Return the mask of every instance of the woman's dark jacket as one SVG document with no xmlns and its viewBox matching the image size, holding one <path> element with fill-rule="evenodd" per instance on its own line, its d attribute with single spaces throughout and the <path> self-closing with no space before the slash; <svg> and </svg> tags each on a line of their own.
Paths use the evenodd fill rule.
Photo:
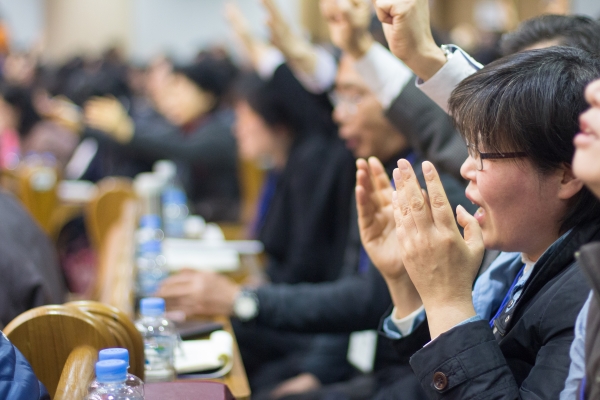
<svg viewBox="0 0 600 400">
<path fill-rule="evenodd" d="M 276 189 L 259 236 L 269 257 L 267 272 L 272 282 L 279 283 L 319 282 L 338 279 L 342 265 L 348 232 L 351 201 L 354 189 L 355 169 L 353 157 L 338 139 L 325 137 L 325 135 L 314 134 L 299 138 L 291 149 L 286 165 L 277 183 Z"/>
<path fill-rule="evenodd" d="M 494 335 L 488 321 L 479 321 L 460 325 L 441 335 L 414 354 L 410 362 L 423 388 L 431 399 L 558 399 L 567 377 L 570 363 L 569 350 L 574 337 L 574 329 L 576 318 L 588 296 L 589 286 L 573 254 L 584 244 L 600 238 L 600 225 L 596 222 L 575 227 L 564 240 L 548 251 L 540 258 L 526 284 L 522 294 L 510 311 L 500 314 L 501 330 Z M 428 327 L 424 324 L 409 336 L 396 342 L 396 349 L 406 355 L 418 349 L 429 340 Z"/>
</svg>

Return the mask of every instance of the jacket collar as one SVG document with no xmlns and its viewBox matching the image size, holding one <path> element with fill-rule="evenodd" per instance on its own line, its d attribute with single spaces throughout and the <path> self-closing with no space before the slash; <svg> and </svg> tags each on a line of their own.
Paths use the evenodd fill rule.
<svg viewBox="0 0 600 400">
<path fill-rule="evenodd" d="M 585 245 L 576 253 L 576 257 L 578 260 L 582 270 L 592 287 L 596 293 L 600 292 L 600 242 L 594 242 Z"/>
<path fill-rule="evenodd" d="M 575 260 L 575 254 L 580 247 L 585 244 L 595 240 L 600 240 L 600 225 L 597 220 L 592 222 L 583 224 L 577 226 L 561 241 L 554 244 L 544 254 L 536 264 L 531 276 L 526 283 L 520 304 L 525 304 L 532 298 L 552 279 L 568 268 Z"/>
</svg>

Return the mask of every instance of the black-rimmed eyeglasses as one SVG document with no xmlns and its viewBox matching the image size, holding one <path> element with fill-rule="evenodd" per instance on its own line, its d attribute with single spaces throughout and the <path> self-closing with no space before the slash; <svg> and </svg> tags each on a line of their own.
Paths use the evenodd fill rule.
<svg viewBox="0 0 600 400">
<path fill-rule="evenodd" d="M 498 152 L 483 152 L 479 151 L 475 144 L 469 143 L 467 144 L 469 156 L 476 161 L 477 168 L 478 172 L 483 170 L 483 159 L 501 159 L 522 158 L 527 157 L 527 154 L 523 152 L 506 152 L 502 153 Z"/>
</svg>

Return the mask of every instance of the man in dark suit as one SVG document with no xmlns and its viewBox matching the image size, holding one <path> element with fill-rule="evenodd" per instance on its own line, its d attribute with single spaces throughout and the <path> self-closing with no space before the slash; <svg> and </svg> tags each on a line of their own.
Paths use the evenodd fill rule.
<svg viewBox="0 0 600 400">
<path fill-rule="evenodd" d="M 32 308 L 46 304 L 59 304 L 64 302 L 66 293 L 66 286 L 58 262 L 57 255 L 50 240 L 28 213 L 11 194 L 0 191 L 0 275 L 2 279 L 0 283 L 0 325 L 4 326 L 20 314 Z"/>
</svg>

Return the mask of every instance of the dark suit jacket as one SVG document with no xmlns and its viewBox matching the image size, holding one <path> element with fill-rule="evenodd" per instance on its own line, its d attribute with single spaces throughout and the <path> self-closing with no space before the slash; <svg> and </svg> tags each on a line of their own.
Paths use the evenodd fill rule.
<svg viewBox="0 0 600 400">
<path fill-rule="evenodd" d="M 259 236 L 269 257 L 267 272 L 273 283 L 319 282 L 337 279 L 340 274 L 348 231 L 351 197 L 354 189 L 355 175 L 354 159 L 339 140 L 318 134 L 312 134 L 297 141 L 292 148 L 286 165 L 282 175 L 278 181 L 276 189 Z"/>
<path fill-rule="evenodd" d="M 399 131 L 407 137 L 413 149 L 425 160 L 431 161 L 439 171 L 443 171 L 461 180 L 460 167 L 468 156 L 467 148 L 461 136 L 454 127 L 450 117 L 411 82 L 405 87 L 386 112 L 387 118 Z"/>
<path fill-rule="evenodd" d="M 137 162 L 149 164 L 162 159 L 174 160 L 178 167 L 178 176 L 182 181 L 193 211 L 211 221 L 237 220 L 239 213 L 240 190 L 239 190 L 236 142 L 231 130 L 233 119 L 232 112 L 226 111 L 214 111 L 203 121 L 186 133 L 157 116 L 150 114 L 135 119 L 135 132 L 131 141 L 123 146 L 102 133 L 88 128 L 84 134 L 98 139 L 106 155 L 110 156 L 106 163 L 113 163 L 115 159 L 119 160 L 134 156 Z M 110 166 L 106 166 L 105 170 L 110 172 Z"/>
<path fill-rule="evenodd" d="M 58 263 L 58 258 L 52 243 L 38 225 L 11 194 L 0 191 L 0 277 L 0 325 L 5 325 L 18 315 L 32 308 L 47 304 L 59 304 L 65 301 L 66 289 L 63 276 Z"/>
</svg>

